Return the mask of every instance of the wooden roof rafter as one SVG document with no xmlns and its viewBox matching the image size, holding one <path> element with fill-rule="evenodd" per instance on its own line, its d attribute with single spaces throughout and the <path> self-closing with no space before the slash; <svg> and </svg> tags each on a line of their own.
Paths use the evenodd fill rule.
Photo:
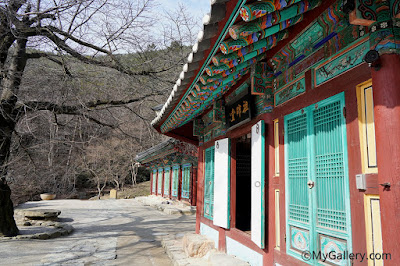
<svg viewBox="0 0 400 266">
<path fill-rule="evenodd" d="M 169 113 L 161 112 L 160 115 L 153 120 L 152 124 L 162 132 L 167 132 L 183 125 L 192 119 L 210 106 L 210 97 L 215 97 L 222 94 L 249 72 L 250 67 L 260 60 L 264 59 L 263 54 L 274 47 L 281 41 L 287 37 L 287 28 L 301 22 L 303 18 L 304 13 L 317 7 L 321 2 L 320 0 L 305 0 L 301 1 L 297 0 L 276 0 L 274 1 L 266 1 L 249 4 L 245 4 L 246 1 L 241 1 L 239 12 L 232 14 L 227 23 L 229 26 L 225 31 L 220 33 L 220 43 L 216 43 L 219 47 L 220 53 L 215 50 L 207 56 L 212 60 L 205 60 L 198 73 L 184 93 L 180 102 L 171 107 L 171 95 L 167 101 L 164 110 L 168 107 Z M 240 13 L 242 19 L 233 24 Z M 194 45 L 194 51 L 198 51 L 200 45 Z M 188 59 L 194 59 L 193 53 Z M 177 91 L 175 86 L 172 95 Z M 177 84 L 183 82 L 178 80 Z M 231 1 L 221 1 L 225 3 Z M 191 92 L 195 89 L 195 93 Z M 206 35 L 204 31 L 202 34 Z"/>
</svg>

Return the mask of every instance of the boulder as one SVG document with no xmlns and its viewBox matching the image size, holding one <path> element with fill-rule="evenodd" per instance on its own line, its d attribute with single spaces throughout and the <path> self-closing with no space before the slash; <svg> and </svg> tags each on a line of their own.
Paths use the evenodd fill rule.
<svg viewBox="0 0 400 266">
<path fill-rule="evenodd" d="M 210 251 L 215 249 L 215 246 L 214 241 L 202 235 L 191 233 L 184 236 L 182 241 L 183 243 L 183 248 L 185 252 L 188 257 L 194 257 L 198 258 L 203 257 Z"/>
</svg>

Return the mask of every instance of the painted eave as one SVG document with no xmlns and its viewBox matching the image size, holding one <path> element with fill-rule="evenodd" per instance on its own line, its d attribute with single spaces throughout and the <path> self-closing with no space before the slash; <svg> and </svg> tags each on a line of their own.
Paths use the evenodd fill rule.
<svg viewBox="0 0 400 266">
<path fill-rule="evenodd" d="M 304 17 L 304 13 L 317 7 L 324 1 L 314 0 L 307 1 L 297 0 L 286 6 L 276 5 L 274 11 L 261 13 L 257 12 L 240 13 L 242 20 L 237 20 L 241 8 L 245 9 L 259 2 L 240 0 L 236 1 L 230 0 L 211 0 L 211 13 L 206 15 L 203 19 L 203 30 L 199 32 L 197 43 L 192 47 L 192 52 L 188 57 L 188 61 L 184 66 L 174 87 L 163 107 L 151 124 L 161 133 L 165 134 L 181 127 L 197 117 L 208 108 L 215 98 L 224 94 L 239 82 L 242 78 L 248 74 L 255 63 L 265 59 L 267 52 L 289 36 L 288 27 L 301 23 Z M 251 45 L 260 40 L 258 50 L 251 48 L 245 52 L 240 52 L 244 60 L 228 66 L 229 70 L 219 66 L 218 59 L 210 59 L 220 51 L 225 55 Z M 254 19 L 259 19 L 267 14 L 271 16 L 263 22 L 264 27 L 255 27 L 256 30 L 248 30 L 244 25 L 248 23 L 261 23 Z M 243 34 L 246 45 L 233 43 Z M 273 15 L 278 19 L 269 25 Z M 217 75 L 225 71 L 221 78 Z M 249 14 L 253 18 L 244 18 Z M 252 54 L 244 59 L 246 54 Z M 202 85 L 208 85 L 204 90 Z M 211 66 L 212 62 L 216 67 Z"/>
<path fill-rule="evenodd" d="M 153 157 L 153 156 L 158 154 L 160 151 L 164 150 L 173 149 L 174 147 L 179 141 L 171 138 L 166 141 L 160 143 L 144 151 L 137 154 L 135 160 L 141 163 L 145 162 L 149 158 Z"/>
<path fill-rule="evenodd" d="M 183 67 L 182 71 L 171 92 L 170 95 L 157 115 L 151 123 L 154 128 L 159 128 L 163 122 L 164 122 L 179 103 L 182 97 L 186 92 L 192 83 L 193 76 L 195 76 L 201 68 L 203 64 L 199 63 L 209 56 L 203 52 L 213 46 L 210 40 L 219 34 L 218 30 L 219 26 L 218 23 L 225 19 L 226 11 L 226 3 L 233 0 L 211 0 L 211 12 L 205 15 L 202 20 L 203 24 L 203 29 L 198 33 L 197 42 L 193 45 L 192 50 L 187 59 L 187 63 Z"/>
</svg>

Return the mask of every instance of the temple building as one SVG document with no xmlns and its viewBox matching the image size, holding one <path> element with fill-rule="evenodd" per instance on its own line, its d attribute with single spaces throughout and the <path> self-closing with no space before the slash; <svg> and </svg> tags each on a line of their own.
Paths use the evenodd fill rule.
<svg viewBox="0 0 400 266">
<path fill-rule="evenodd" d="M 218 249 L 255 265 L 400 265 L 400 97 L 400 1 L 332 0 L 211 0 L 211 12 L 203 18 L 204 27 L 169 97 L 152 123 L 160 133 L 197 146 L 197 205 L 196 232 L 213 239 Z M 154 166 L 153 178 L 162 175 L 163 169 Z"/>
<path fill-rule="evenodd" d="M 175 200 L 186 202 L 193 206 L 196 206 L 197 178 L 197 149 L 192 145 L 178 140 L 170 139 L 136 155 L 136 161 L 150 170 L 150 177 L 151 185 L 150 190 L 151 194 Z"/>
</svg>

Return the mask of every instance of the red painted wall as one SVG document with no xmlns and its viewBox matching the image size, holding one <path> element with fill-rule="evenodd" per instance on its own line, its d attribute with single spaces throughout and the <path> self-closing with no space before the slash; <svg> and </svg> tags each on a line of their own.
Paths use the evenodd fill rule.
<svg viewBox="0 0 400 266">
<path fill-rule="evenodd" d="M 356 189 L 355 175 L 361 173 L 361 161 L 356 90 L 357 85 L 371 78 L 371 73 L 367 64 L 363 64 L 316 88 L 311 89 L 311 71 L 306 72 L 306 93 L 295 98 L 274 109 L 273 113 L 261 115 L 254 119 L 249 123 L 229 132 L 225 135 L 206 143 L 199 149 L 197 211 L 196 230 L 199 234 L 200 221 L 220 232 L 219 249 L 225 251 L 225 236 L 229 236 L 246 246 L 264 255 L 264 265 L 271 265 L 275 262 L 285 265 L 308 265 L 286 254 L 286 247 L 285 236 L 286 232 L 285 201 L 285 177 L 283 117 L 288 114 L 344 91 L 346 107 L 346 123 L 348 150 L 349 175 L 352 229 L 353 252 L 366 253 L 365 221 L 364 214 L 364 192 Z M 234 139 L 250 132 L 251 126 L 262 119 L 267 124 L 266 159 L 266 174 L 267 178 L 266 187 L 266 218 L 266 247 L 263 251 L 252 242 L 249 235 L 235 228 L 235 206 L 236 199 L 235 190 L 236 168 Z M 232 138 L 231 185 L 231 221 L 232 229 L 227 230 L 214 226 L 211 221 L 203 217 L 204 174 L 203 151 L 212 146 L 216 140 L 226 137 Z M 280 177 L 274 177 L 273 119 L 279 119 L 280 147 Z M 275 202 L 274 195 L 275 189 L 280 189 L 280 233 L 281 243 L 280 250 L 275 250 Z M 376 181 L 370 180 L 371 185 L 376 186 Z M 359 262 L 354 262 L 354 265 L 364 265 Z"/>
</svg>

